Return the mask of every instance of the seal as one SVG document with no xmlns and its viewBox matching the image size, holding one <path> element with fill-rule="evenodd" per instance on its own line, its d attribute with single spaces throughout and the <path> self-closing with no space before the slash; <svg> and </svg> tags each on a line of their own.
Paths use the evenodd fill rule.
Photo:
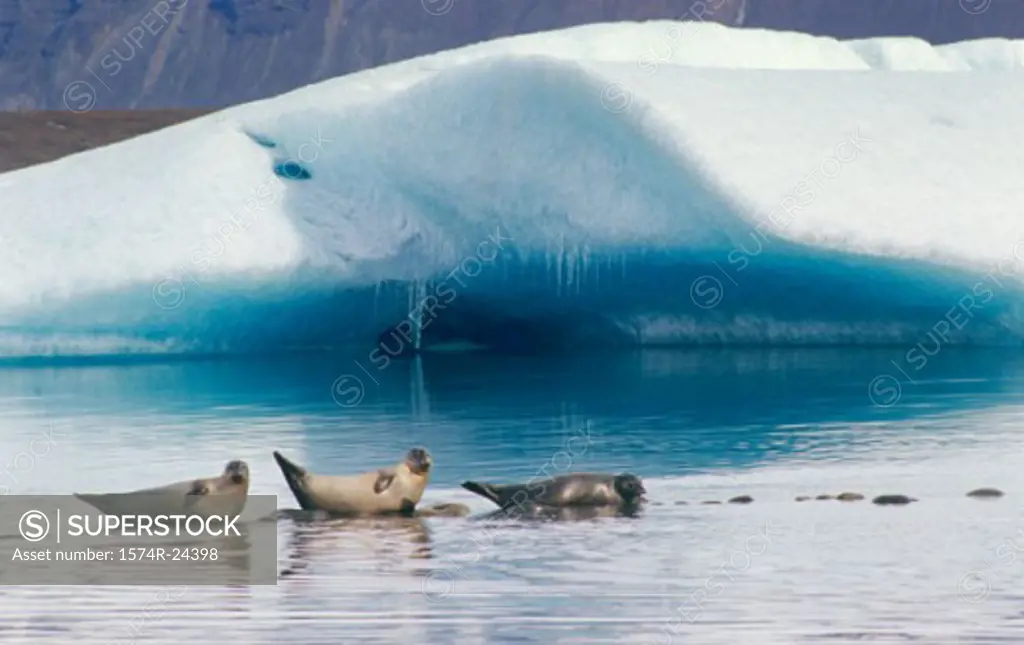
<svg viewBox="0 0 1024 645">
<path fill-rule="evenodd" d="M 862 494 L 854 492 L 845 492 L 838 495 L 835 499 L 839 501 L 857 501 L 864 500 L 865 496 Z"/>
<path fill-rule="evenodd" d="M 316 475 L 295 464 L 275 450 L 273 455 L 290 489 L 302 509 L 308 511 L 323 511 L 332 515 L 353 516 L 370 516 L 396 514 L 412 515 L 423 494 L 429 479 L 433 459 L 425 449 L 415 448 L 409 451 L 403 460 L 394 466 L 347 476 Z"/>
<path fill-rule="evenodd" d="M 800 502 L 809 501 L 811 498 L 808 496 L 797 496 L 795 499 L 796 502 Z"/>
<path fill-rule="evenodd" d="M 750 503 L 754 501 L 752 497 L 748 495 L 741 495 L 728 500 L 728 503 L 739 504 L 745 504 Z"/>
<path fill-rule="evenodd" d="M 640 478 L 630 473 L 617 474 L 578 473 L 564 475 L 525 484 L 507 484 L 503 485 L 470 481 L 462 482 L 462 487 L 487 499 L 503 509 L 513 506 L 536 505 L 552 507 L 617 506 L 628 506 L 643 502 L 646 491 Z"/>
<path fill-rule="evenodd" d="M 827 494 L 822 494 L 815 497 L 815 500 L 823 501 L 832 500 L 835 498 L 831 495 Z"/>
<path fill-rule="evenodd" d="M 233 460 L 227 463 L 222 474 L 216 477 L 179 481 L 164 486 L 142 489 L 121 493 L 97 494 L 73 494 L 79 499 L 108 515 L 163 515 L 184 514 L 208 517 L 216 515 L 236 516 L 241 514 L 246 502 L 250 481 L 249 467 L 245 461 Z"/>
<path fill-rule="evenodd" d="M 979 488 L 971 491 L 967 493 L 967 496 L 976 498 L 991 499 L 1001 497 L 1005 494 L 1001 491 L 994 488 Z"/>
</svg>

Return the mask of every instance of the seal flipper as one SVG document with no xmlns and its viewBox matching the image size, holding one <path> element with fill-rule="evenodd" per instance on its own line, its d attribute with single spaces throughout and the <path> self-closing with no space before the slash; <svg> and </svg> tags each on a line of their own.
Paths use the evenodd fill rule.
<svg viewBox="0 0 1024 645">
<path fill-rule="evenodd" d="M 303 510 L 310 511 L 317 510 L 316 506 L 305 492 L 304 487 L 304 479 L 307 475 L 307 471 L 283 457 L 279 452 L 274 451 L 273 455 L 278 465 L 281 470 L 288 485 L 300 506 Z"/>
<path fill-rule="evenodd" d="M 393 469 L 382 469 L 378 471 L 378 476 L 373 486 L 373 489 L 376 494 L 380 494 L 386 491 L 394 482 L 396 475 Z"/>
<path fill-rule="evenodd" d="M 188 491 L 185 496 L 184 505 L 184 509 L 190 509 L 198 503 L 202 497 L 209 494 L 210 490 L 206 483 L 202 480 L 195 480 Z"/>
<path fill-rule="evenodd" d="M 494 484 L 481 483 L 470 481 L 466 481 L 461 484 L 462 488 L 479 495 L 491 501 L 499 506 L 503 506 L 501 496 L 496 488 Z"/>
</svg>

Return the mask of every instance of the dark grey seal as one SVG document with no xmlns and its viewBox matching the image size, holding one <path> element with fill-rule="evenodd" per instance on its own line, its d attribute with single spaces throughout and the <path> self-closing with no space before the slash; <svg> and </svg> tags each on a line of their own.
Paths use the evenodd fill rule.
<svg viewBox="0 0 1024 645">
<path fill-rule="evenodd" d="M 747 495 L 743 495 L 732 498 L 728 500 L 729 503 L 738 504 L 745 504 L 750 503 L 754 501 L 752 497 Z"/>
<path fill-rule="evenodd" d="M 918 501 L 917 499 L 905 495 L 897 494 L 888 494 L 879 496 L 873 499 L 873 503 L 877 505 L 903 505 Z"/>
<path fill-rule="evenodd" d="M 525 484 L 497 484 L 469 481 L 461 483 L 462 487 L 491 501 L 504 510 L 513 506 L 536 505 L 552 507 L 591 506 L 627 506 L 646 501 L 644 497 L 646 491 L 639 477 L 629 473 L 618 474 L 578 473 L 564 475 Z"/>
<path fill-rule="evenodd" d="M 795 501 L 800 502 L 808 501 L 812 499 L 808 496 L 799 496 L 795 498 Z"/>
<path fill-rule="evenodd" d="M 831 495 L 826 494 L 822 494 L 817 496 L 815 499 L 818 500 L 832 500 L 835 498 Z"/>
<path fill-rule="evenodd" d="M 966 493 L 968 497 L 981 498 L 985 498 L 989 499 L 1001 497 L 1005 494 L 1001 491 L 993 488 L 979 488 Z"/>
</svg>

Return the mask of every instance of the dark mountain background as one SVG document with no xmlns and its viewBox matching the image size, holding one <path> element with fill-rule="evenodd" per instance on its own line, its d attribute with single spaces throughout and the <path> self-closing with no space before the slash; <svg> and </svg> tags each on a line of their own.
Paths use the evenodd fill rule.
<svg viewBox="0 0 1024 645">
<path fill-rule="evenodd" d="M 1024 0 L 0 0 L 0 110 L 36 110 L 154 108 L 211 108 L 262 98 L 341 74 L 501 36 L 533 32 L 597 22 L 656 19 L 706 19 L 737 26 L 793 30 L 844 38 L 890 35 L 919 37 L 936 44 L 981 37 L 1024 38 Z"/>
</svg>

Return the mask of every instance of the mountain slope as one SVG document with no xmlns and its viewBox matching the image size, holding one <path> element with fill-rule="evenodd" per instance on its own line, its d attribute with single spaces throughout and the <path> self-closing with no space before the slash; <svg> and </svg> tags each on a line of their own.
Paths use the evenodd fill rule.
<svg viewBox="0 0 1024 645">
<path fill-rule="evenodd" d="M 221 106 L 272 96 L 310 83 L 346 73 L 493 38 L 605 21 L 664 19 L 711 20 L 734 26 L 793 30 L 844 38 L 896 35 L 916 36 L 937 44 L 981 37 L 1024 37 L 1024 2 L 1009 0 L 533 0 L 197 0 L 7 0 L 0 4 L 0 109 L 85 109 L 202 107 Z"/>
</svg>

